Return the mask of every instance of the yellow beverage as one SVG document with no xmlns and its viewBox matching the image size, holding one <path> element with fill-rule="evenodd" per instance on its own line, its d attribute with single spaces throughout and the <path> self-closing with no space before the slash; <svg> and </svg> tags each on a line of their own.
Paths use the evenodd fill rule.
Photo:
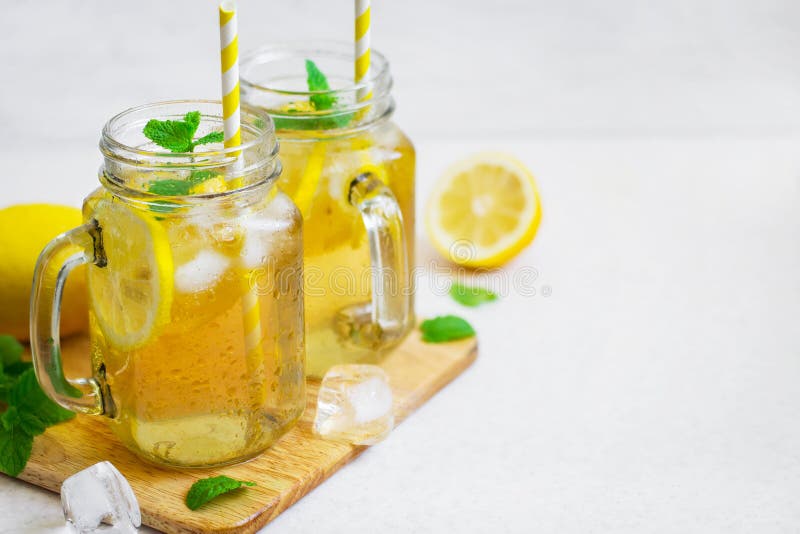
<svg viewBox="0 0 800 534">
<path fill-rule="evenodd" d="M 388 62 L 373 50 L 371 73 L 363 87 L 353 83 L 352 44 L 327 44 L 323 47 L 295 47 L 290 45 L 261 48 L 245 58 L 242 68 L 242 101 L 267 111 L 275 120 L 283 171 L 278 184 L 298 205 L 304 220 L 305 300 L 307 332 L 307 373 L 321 377 L 329 367 L 340 363 L 375 362 L 410 331 L 414 324 L 412 275 L 415 219 L 414 206 L 415 150 L 409 138 L 390 120 L 394 110 Z M 330 91 L 308 91 L 308 58 L 325 73 Z"/>
<path fill-rule="evenodd" d="M 309 374 L 321 375 L 331 366 L 342 363 L 375 361 L 381 354 L 380 340 L 373 344 L 359 328 L 369 321 L 368 311 L 372 292 L 370 249 L 366 230 L 359 209 L 348 200 L 351 183 L 361 172 L 372 170 L 392 191 L 402 212 L 409 265 L 413 265 L 414 235 L 414 190 L 415 150 L 409 139 L 393 124 L 388 122 L 368 131 L 335 138 L 296 138 L 288 132 L 278 131 L 283 169 L 278 185 L 296 201 L 308 172 L 309 162 L 319 156 L 320 175 L 311 199 L 304 213 L 305 296 Z M 406 280 L 410 273 L 398 273 L 398 281 Z M 411 288 L 397 287 L 391 289 L 400 292 Z M 413 303 L 413 296 L 409 290 L 408 297 Z"/>
<path fill-rule="evenodd" d="M 273 194 L 265 204 L 242 212 L 201 213 L 196 215 L 163 217 L 143 210 L 137 216 L 149 218 L 164 231 L 172 258 L 174 280 L 168 321 L 161 325 L 144 341 L 129 347 L 116 345 L 98 320 L 98 292 L 90 292 L 90 337 L 95 374 L 103 375 L 116 409 L 112 425 L 113 432 L 127 445 L 151 460 L 179 465 L 221 464 L 258 453 L 277 439 L 301 415 L 304 404 L 302 325 L 302 237 L 298 221 L 282 221 L 276 229 L 273 211 L 291 212 L 292 208 L 286 196 Z M 256 350 L 248 354 L 243 316 L 251 293 L 257 300 L 261 336 Z M 109 193 L 97 192 L 100 197 L 87 202 L 86 219 L 103 218 L 91 206 L 111 201 Z M 88 281 L 90 286 L 102 284 L 103 270 L 114 267 L 89 266 Z M 245 249 L 248 240 L 259 240 L 266 256 L 254 258 Z"/>
<path fill-rule="evenodd" d="M 203 110 L 198 136 L 222 129 L 218 103 L 193 101 L 142 106 L 119 115 L 107 124 L 101 144 L 106 160 L 100 175 L 101 187 L 87 197 L 83 207 L 84 225 L 66 233 L 45 248 L 36 271 L 34 307 L 34 354 L 42 387 L 52 398 L 76 411 L 107 416 L 112 430 L 125 445 L 147 460 L 176 466 L 203 467 L 241 461 L 257 455 L 274 442 L 300 417 L 305 406 L 302 240 L 302 217 L 293 202 L 276 187 L 278 171 L 273 131 L 264 114 L 243 113 L 243 144 L 240 150 L 212 147 L 206 152 L 167 154 L 142 139 L 142 126 L 153 116 L 179 119 L 192 109 Z M 78 263 L 88 263 L 89 323 L 92 378 L 66 380 L 60 372 L 57 337 L 46 330 L 59 312 L 47 306 L 60 300 L 49 273 L 67 272 Z M 51 268 L 60 260 L 62 269 Z M 46 295 L 55 288 L 55 297 Z"/>
</svg>

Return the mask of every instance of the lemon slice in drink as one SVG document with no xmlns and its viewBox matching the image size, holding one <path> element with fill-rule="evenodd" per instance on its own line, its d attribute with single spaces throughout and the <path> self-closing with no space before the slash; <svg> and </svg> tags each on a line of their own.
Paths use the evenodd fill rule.
<svg viewBox="0 0 800 534">
<path fill-rule="evenodd" d="M 96 205 L 94 216 L 99 223 L 106 262 L 104 267 L 93 266 L 89 269 L 88 286 L 93 309 L 101 330 L 110 344 L 120 350 L 129 350 L 143 345 L 152 338 L 160 327 L 169 322 L 173 288 L 173 262 L 167 235 L 161 225 L 147 213 L 134 211 L 118 202 L 103 200 Z"/>
<path fill-rule="evenodd" d="M 495 267 L 503 264 L 523 250 L 533 239 L 537 231 L 541 218 L 540 196 L 533 176 L 525 166 L 513 157 L 500 153 L 481 153 L 457 163 L 449 168 L 436 185 L 427 206 L 426 219 L 428 234 L 435 248 L 444 256 L 457 264 L 470 267 Z"/>
<path fill-rule="evenodd" d="M 227 184 L 221 176 L 217 176 L 201 182 L 190 189 L 190 194 L 196 195 L 194 194 L 200 195 L 225 192 L 229 189 Z"/>
</svg>

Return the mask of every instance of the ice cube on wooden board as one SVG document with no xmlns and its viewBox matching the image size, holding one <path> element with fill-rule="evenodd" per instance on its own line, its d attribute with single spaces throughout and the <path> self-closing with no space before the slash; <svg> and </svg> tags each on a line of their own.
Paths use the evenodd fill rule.
<svg viewBox="0 0 800 534">
<path fill-rule="evenodd" d="M 392 408 L 392 393 L 385 370 L 375 365 L 353 364 L 333 366 L 325 375 L 320 386 L 314 425 L 314 431 L 317 435 L 330 439 L 338 440 L 360 445 L 370 445 L 380 442 L 388 436 L 394 425 L 394 416 Z"/>
</svg>

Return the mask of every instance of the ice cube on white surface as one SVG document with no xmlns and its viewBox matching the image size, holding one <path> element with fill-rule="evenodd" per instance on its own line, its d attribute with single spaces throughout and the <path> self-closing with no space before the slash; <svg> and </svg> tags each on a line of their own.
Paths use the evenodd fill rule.
<svg viewBox="0 0 800 534">
<path fill-rule="evenodd" d="M 175 285 L 178 291 L 185 293 L 192 293 L 212 288 L 225 272 L 229 265 L 230 261 L 227 257 L 212 250 L 204 249 L 198 252 L 194 258 L 180 265 L 175 269 L 174 280 Z"/>
<path fill-rule="evenodd" d="M 137 528 L 141 525 L 141 516 L 138 503 L 131 487 L 122 474 L 109 461 L 104 461 L 78 472 L 65 480 L 61 489 L 62 506 L 67 523 L 75 532 L 82 533 L 104 532 L 124 534 L 137 532 Z"/>
<path fill-rule="evenodd" d="M 341 440 L 360 445 L 370 445 L 381 441 L 388 436 L 394 425 L 394 416 L 392 408 L 392 394 L 387 375 L 381 367 L 373 365 L 353 364 L 333 366 L 325 375 L 320 386 L 313 432 L 323 437 L 330 439 Z"/>
</svg>

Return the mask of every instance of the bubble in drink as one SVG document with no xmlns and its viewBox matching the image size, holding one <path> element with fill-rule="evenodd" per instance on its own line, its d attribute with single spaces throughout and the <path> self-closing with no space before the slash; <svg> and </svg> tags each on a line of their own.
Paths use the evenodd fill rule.
<svg viewBox="0 0 800 534">
<path fill-rule="evenodd" d="M 388 436 L 394 425 L 394 417 L 392 407 L 392 392 L 388 382 L 388 378 L 383 369 L 374 365 L 346 364 L 332 367 L 326 374 L 320 386 L 314 429 L 315 433 L 326 438 L 345 441 L 360 445 L 370 445 L 380 442 Z"/>
<path fill-rule="evenodd" d="M 61 498 L 65 519 L 73 531 L 80 533 L 106 532 L 122 534 L 135 533 L 141 524 L 141 517 L 138 503 L 131 487 L 122 474 L 109 461 L 104 461 L 78 472 L 65 480 L 61 489 Z"/>
<path fill-rule="evenodd" d="M 225 272 L 228 267 L 230 262 L 227 257 L 211 250 L 204 250 L 199 251 L 193 259 L 177 267 L 175 271 L 175 286 L 180 292 L 187 293 L 192 293 L 212 288 L 215 284 Z"/>
</svg>

